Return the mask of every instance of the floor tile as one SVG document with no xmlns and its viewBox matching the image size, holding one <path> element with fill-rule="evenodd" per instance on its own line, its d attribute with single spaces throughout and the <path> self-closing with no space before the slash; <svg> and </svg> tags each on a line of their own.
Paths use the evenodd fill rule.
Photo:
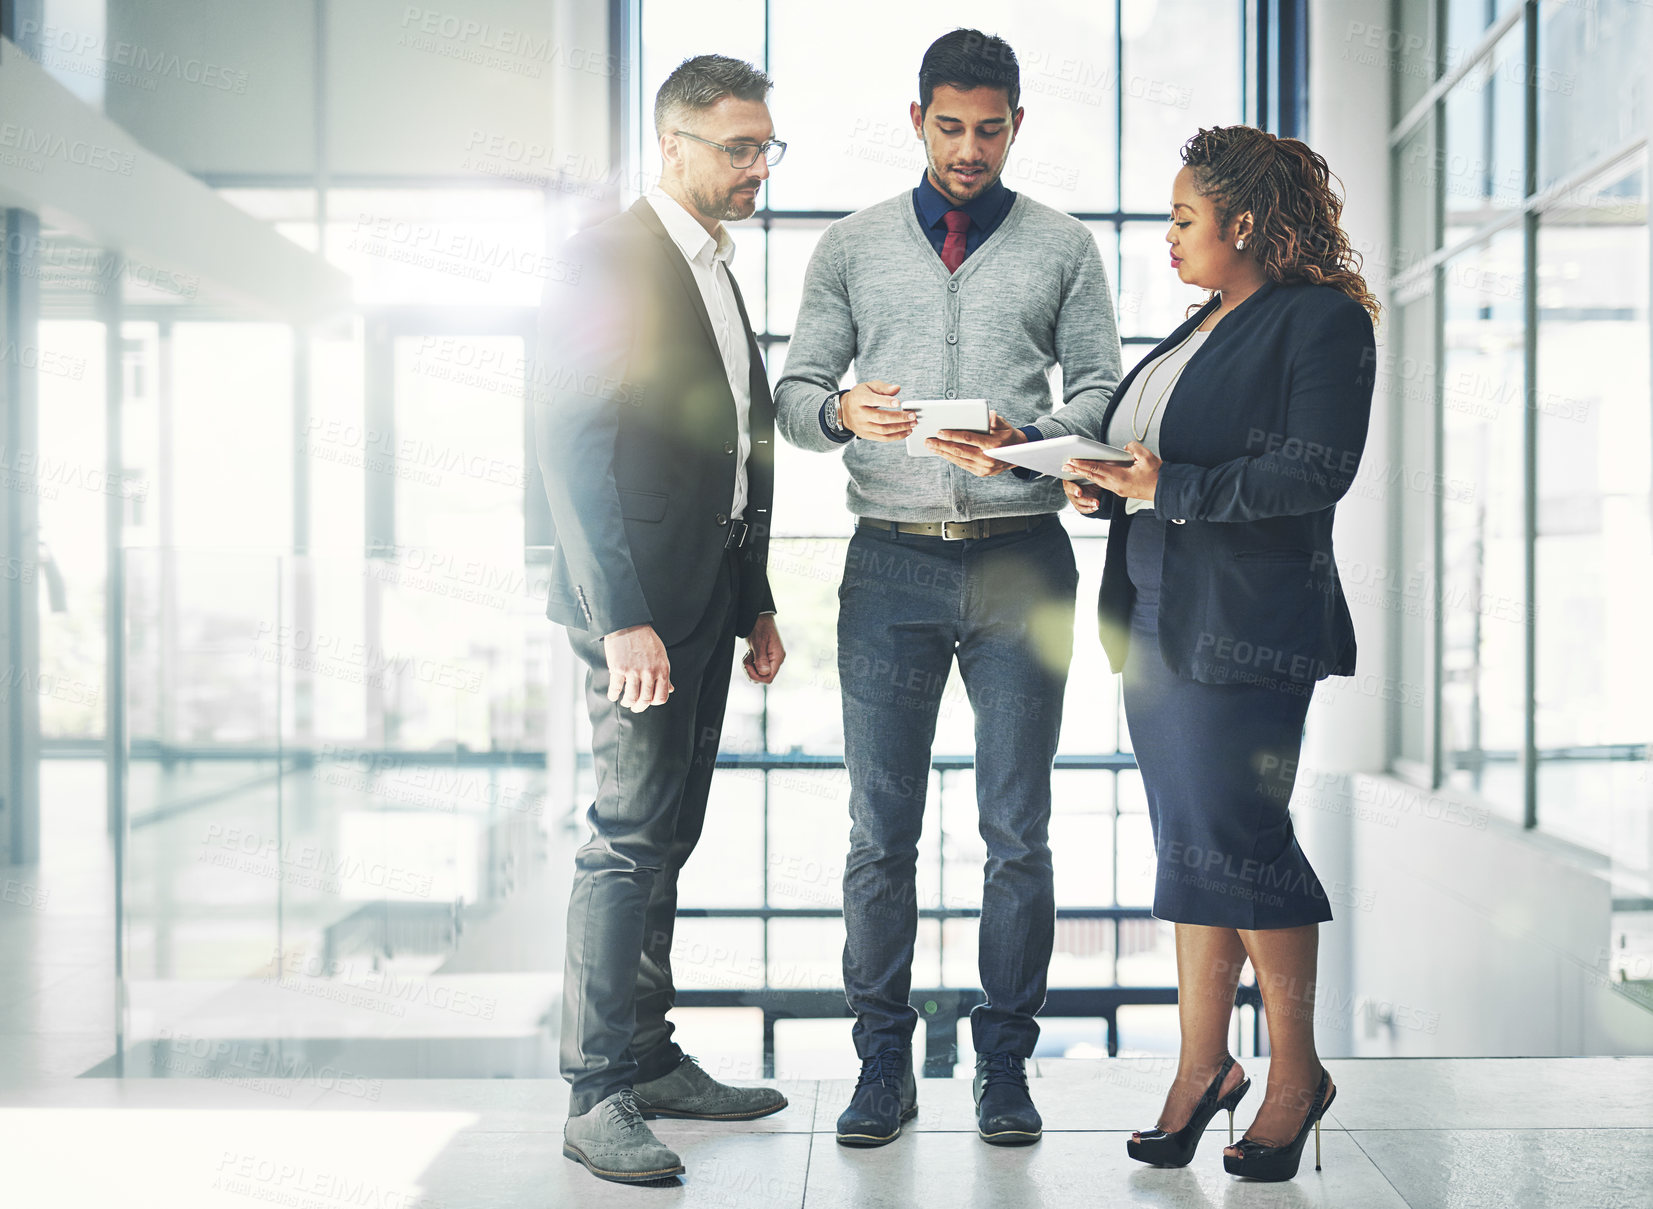
<svg viewBox="0 0 1653 1209">
<path fill-rule="evenodd" d="M 1541 1130 L 1383 1130 L 1348 1134 L 1413 1209 L 1647 1209 L 1653 1202 L 1653 1129 L 1571 1129 Z"/>
<path fill-rule="evenodd" d="M 1358 1059 L 1327 1062 L 1339 1090 L 1330 1114 L 1347 1129 L 1534 1129 L 1591 1126 L 1653 1128 L 1653 1057 L 1583 1058 Z"/>
<path fill-rule="evenodd" d="M 1323 1131 L 1323 1171 L 1313 1170 L 1312 1138 L 1305 1165 L 1293 1182 L 1269 1185 L 1239 1180 L 1222 1170 L 1220 1146 L 1203 1148 L 1189 1167 L 1174 1170 L 1147 1168 L 1126 1156 L 1123 1132 L 1047 1133 L 1037 1145 L 1017 1148 L 990 1147 L 970 1133 L 915 1133 L 872 1151 L 843 1148 L 818 1135 L 810 1165 L 807 1206 L 906 1209 L 916 1205 L 945 1205 L 952 1209 L 997 1209 L 1017 1205 L 1042 1206 L 1150 1205 L 1169 1209 L 1226 1206 L 1350 1209 L 1405 1209 L 1405 1203 L 1354 1143 L 1339 1131 Z"/>
</svg>

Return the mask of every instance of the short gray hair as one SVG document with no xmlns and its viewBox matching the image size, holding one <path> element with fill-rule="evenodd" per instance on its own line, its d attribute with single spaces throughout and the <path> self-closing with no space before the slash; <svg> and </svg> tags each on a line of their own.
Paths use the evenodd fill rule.
<svg viewBox="0 0 1653 1209">
<path fill-rule="evenodd" d="M 665 80 L 655 97 L 654 118 L 657 135 L 667 134 L 681 112 L 700 112 L 731 96 L 741 100 L 764 101 L 773 85 L 769 76 L 749 63 L 725 56 L 708 54 L 685 59 Z"/>
</svg>

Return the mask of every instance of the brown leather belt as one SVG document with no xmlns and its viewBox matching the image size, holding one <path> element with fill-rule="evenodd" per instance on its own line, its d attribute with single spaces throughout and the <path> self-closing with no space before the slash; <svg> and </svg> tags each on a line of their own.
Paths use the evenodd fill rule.
<svg viewBox="0 0 1653 1209">
<path fill-rule="evenodd" d="M 918 522 L 899 522 L 873 517 L 860 517 L 856 524 L 897 533 L 920 536 L 939 537 L 945 540 L 965 540 L 980 539 L 1012 532 L 1026 532 L 1038 527 L 1053 513 L 986 518 L 968 521 Z"/>
</svg>

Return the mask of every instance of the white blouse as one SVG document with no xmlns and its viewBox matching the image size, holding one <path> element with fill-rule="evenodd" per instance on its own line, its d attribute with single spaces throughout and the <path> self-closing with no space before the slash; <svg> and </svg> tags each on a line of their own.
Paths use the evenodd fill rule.
<svg viewBox="0 0 1653 1209">
<path fill-rule="evenodd" d="M 1138 439 L 1158 457 L 1161 426 L 1174 389 L 1173 383 L 1187 364 L 1203 345 L 1210 332 L 1196 329 L 1185 342 L 1145 364 L 1139 369 L 1111 419 L 1105 439 L 1107 443 L 1122 448 L 1130 441 Z M 1150 500 L 1132 498 L 1125 501 L 1125 509 L 1128 514 L 1154 507 Z M 1146 418 L 1147 434 L 1140 438 L 1136 436 Z M 1149 393 L 1144 397 L 1145 386 Z"/>
</svg>

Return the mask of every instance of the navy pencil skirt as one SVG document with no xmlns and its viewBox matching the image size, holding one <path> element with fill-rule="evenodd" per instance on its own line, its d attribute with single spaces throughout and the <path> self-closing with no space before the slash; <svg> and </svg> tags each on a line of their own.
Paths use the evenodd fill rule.
<svg viewBox="0 0 1653 1209">
<path fill-rule="evenodd" d="M 1331 920 L 1329 898 L 1297 842 L 1288 809 L 1311 691 L 1307 684 L 1292 693 L 1257 684 L 1207 684 L 1179 676 L 1168 667 L 1159 649 L 1157 619 L 1166 523 L 1150 510 L 1133 515 L 1126 536 L 1126 567 L 1135 592 L 1123 688 L 1127 724 L 1144 783 L 1158 864 L 1152 914 L 1167 921 L 1245 929 L 1275 929 Z"/>
</svg>

